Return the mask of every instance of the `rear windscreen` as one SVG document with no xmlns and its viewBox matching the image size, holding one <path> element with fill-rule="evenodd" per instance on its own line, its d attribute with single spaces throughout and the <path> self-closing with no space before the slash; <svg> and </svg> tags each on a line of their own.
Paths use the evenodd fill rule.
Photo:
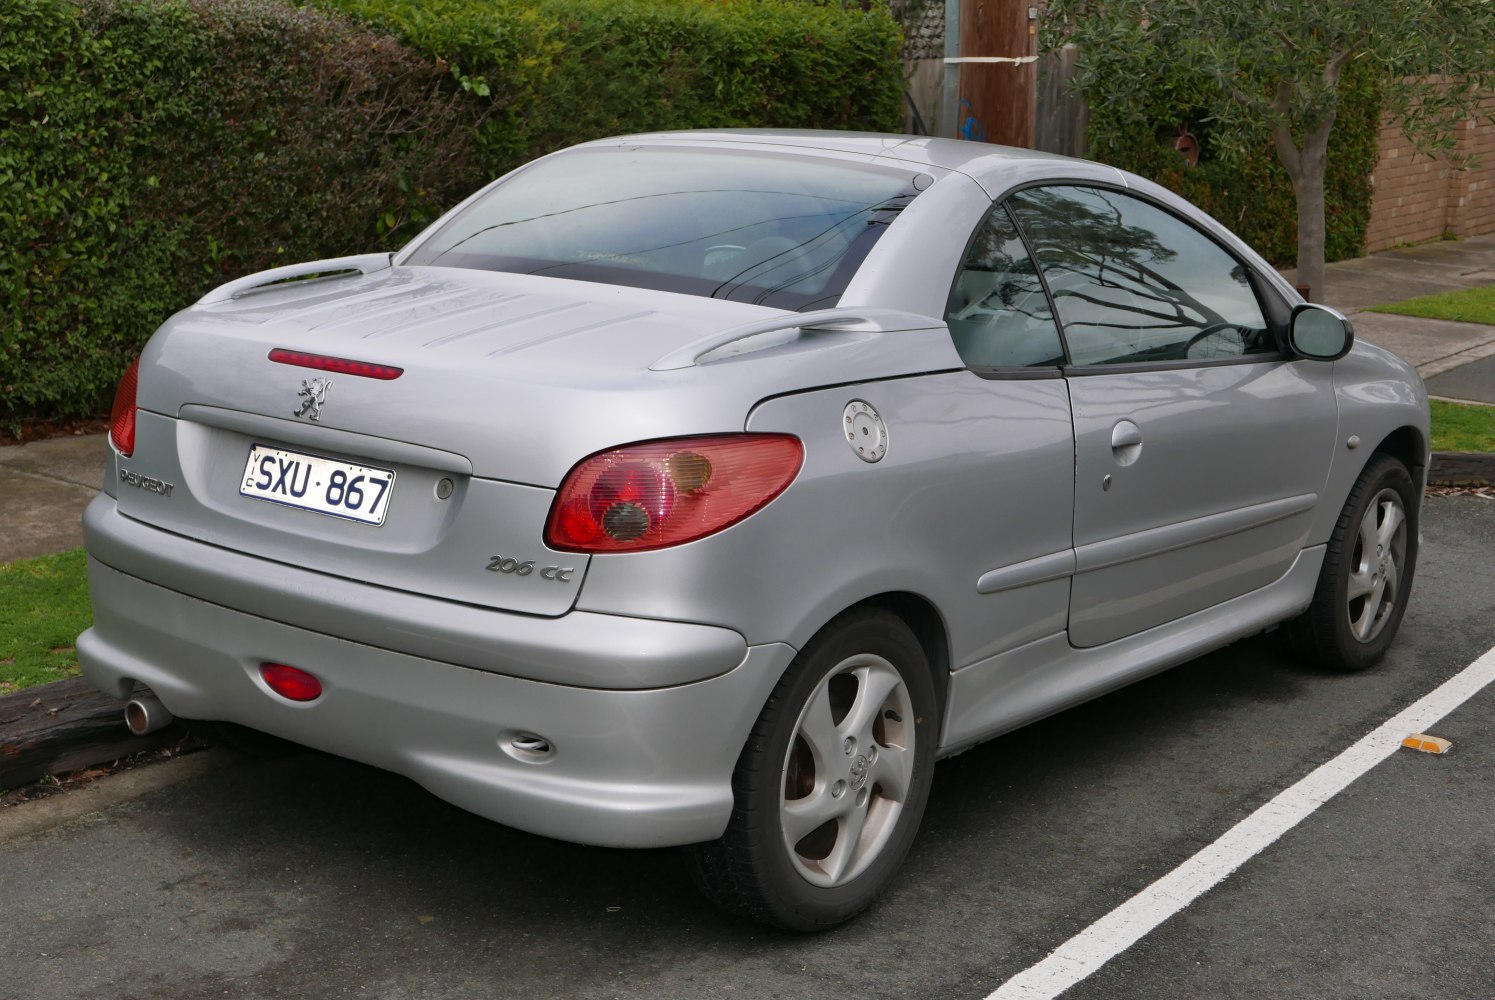
<svg viewBox="0 0 1495 1000">
<path fill-rule="evenodd" d="M 536 162 L 497 186 L 441 226 L 403 263 L 519 272 L 664 290 L 800 310 L 834 305 L 872 245 L 915 194 L 916 174 L 905 170 L 785 154 L 653 147 L 607 147 L 577 150 Z"/>
</svg>

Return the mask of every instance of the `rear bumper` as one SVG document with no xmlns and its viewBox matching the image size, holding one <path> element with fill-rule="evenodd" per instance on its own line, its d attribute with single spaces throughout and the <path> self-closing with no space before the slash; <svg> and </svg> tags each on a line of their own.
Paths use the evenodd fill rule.
<svg viewBox="0 0 1495 1000">
<path fill-rule="evenodd" d="M 675 686 L 723 674 L 742 663 L 749 647 L 741 634 L 722 627 L 575 611 L 554 619 L 501 611 L 381 587 L 252 556 L 165 531 L 121 514 L 114 498 L 101 494 L 86 509 L 82 523 L 88 553 L 104 564 L 175 591 L 259 617 L 411 655 L 546 682 L 593 688 L 636 689 Z"/>
<path fill-rule="evenodd" d="M 747 733 L 795 650 L 781 643 L 749 647 L 734 667 L 708 679 L 661 688 L 618 690 L 550 683 L 418 656 L 286 623 L 179 592 L 107 566 L 96 555 L 88 560 L 95 624 L 77 640 L 83 672 L 102 690 L 119 693 L 136 680 L 149 686 L 172 713 L 183 717 L 230 721 L 402 774 L 464 809 L 519 829 L 574 842 L 620 847 L 657 847 L 699 842 L 721 835 L 732 809 L 731 775 Z M 311 703 L 291 703 L 267 689 L 257 669 L 264 660 L 290 663 L 315 673 L 325 693 Z M 669 649 L 675 635 L 688 646 L 696 626 L 591 615 L 652 632 L 651 643 Z M 538 734 L 551 744 L 552 754 L 538 759 L 512 750 L 511 740 L 521 734 Z M 509 645 L 497 630 L 489 638 L 492 657 L 501 662 Z M 604 643 L 587 654 L 603 659 L 614 650 Z M 545 624 L 562 628 L 575 614 Z M 487 613 L 495 623 L 518 616 Z M 222 551 L 199 545 L 217 560 Z"/>
</svg>

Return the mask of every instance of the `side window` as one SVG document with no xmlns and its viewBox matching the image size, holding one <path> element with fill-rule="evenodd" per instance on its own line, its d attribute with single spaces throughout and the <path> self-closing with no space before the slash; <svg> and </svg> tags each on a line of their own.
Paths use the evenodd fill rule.
<svg viewBox="0 0 1495 1000">
<path fill-rule="evenodd" d="M 963 361 L 972 367 L 1060 366 L 1064 361 L 1062 347 L 1052 312 L 1034 264 L 1006 208 L 998 205 L 986 218 L 976 236 L 952 290 L 946 318 L 955 346 Z"/>
<path fill-rule="evenodd" d="M 1246 273 L 1245 266 L 1193 226 L 1148 202 L 1110 189 L 1079 187 L 1029 188 L 1008 200 L 1015 215 L 1028 234 L 1051 291 L 1073 364 L 1091 365 L 1229 358 L 1278 350 Z"/>
</svg>

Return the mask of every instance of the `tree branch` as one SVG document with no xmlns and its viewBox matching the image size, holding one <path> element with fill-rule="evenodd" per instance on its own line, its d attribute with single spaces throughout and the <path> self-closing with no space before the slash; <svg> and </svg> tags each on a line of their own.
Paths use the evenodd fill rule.
<svg viewBox="0 0 1495 1000">
<path fill-rule="evenodd" d="M 1280 160 L 1295 188 L 1300 185 L 1303 171 L 1301 152 L 1293 141 L 1290 117 L 1292 86 L 1289 81 L 1283 80 L 1278 83 L 1274 104 L 1279 118 L 1272 124 L 1271 132 L 1274 144 Z"/>
<path fill-rule="evenodd" d="M 1326 86 L 1332 89 L 1337 88 L 1344 64 L 1359 52 L 1361 47 L 1359 42 L 1351 45 L 1345 50 L 1337 54 L 1329 60 L 1324 69 L 1323 79 Z"/>
</svg>

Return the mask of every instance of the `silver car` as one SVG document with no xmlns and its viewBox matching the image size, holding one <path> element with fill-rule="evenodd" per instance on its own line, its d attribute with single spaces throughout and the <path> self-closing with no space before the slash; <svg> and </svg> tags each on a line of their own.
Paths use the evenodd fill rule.
<svg viewBox="0 0 1495 1000">
<path fill-rule="evenodd" d="M 77 642 L 84 671 L 98 687 L 126 698 L 137 681 L 151 689 L 127 713 L 137 731 L 177 715 L 292 741 L 401 773 L 452 803 L 506 825 L 569 841 L 623 847 L 685 846 L 700 887 L 728 909 L 791 929 L 827 928 L 860 912 L 888 884 L 919 827 L 937 759 L 1279 624 L 1302 656 L 1345 671 L 1375 664 L 1395 636 L 1412 584 L 1428 438 L 1427 396 L 1412 368 L 1354 336 L 1342 315 L 1303 301 L 1266 262 L 1214 221 L 1156 184 L 1100 164 L 966 142 L 884 135 L 721 131 L 610 138 L 547 156 L 494 181 L 400 250 L 279 268 L 225 284 L 165 322 L 121 383 L 105 489 L 85 514 L 95 624 Z"/>
</svg>

